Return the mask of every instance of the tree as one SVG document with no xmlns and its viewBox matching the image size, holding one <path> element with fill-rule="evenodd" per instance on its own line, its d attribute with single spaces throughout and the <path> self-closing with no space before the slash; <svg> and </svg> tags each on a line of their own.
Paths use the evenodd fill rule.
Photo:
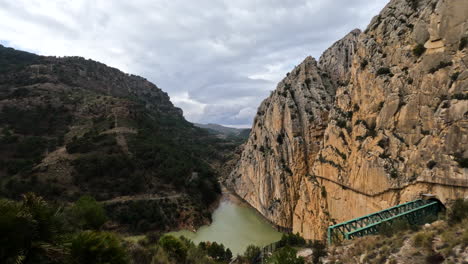
<svg viewBox="0 0 468 264">
<path fill-rule="evenodd" d="M 269 258 L 268 263 L 273 264 L 304 264 L 304 259 L 301 257 L 296 257 L 296 255 L 297 251 L 289 246 L 285 246 L 287 247 L 282 248 L 274 253 L 272 257 Z"/>
<path fill-rule="evenodd" d="M 71 217 L 72 217 L 71 221 L 76 223 L 80 228 L 87 229 L 92 229 L 96 230 L 100 229 L 103 224 L 107 221 L 107 217 L 103 208 L 93 197 L 89 196 L 82 196 L 74 205 L 71 210 Z"/>
<path fill-rule="evenodd" d="M 73 238 L 71 246 L 71 258 L 75 263 L 84 264 L 128 264 L 128 258 L 125 250 L 117 236 L 108 232 L 84 231 L 79 233 Z"/>
<path fill-rule="evenodd" d="M 159 245 L 167 252 L 170 257 L 178 261 L 179 262 L 184 262 L 186 258 L 187 254 L 187 249 L 185 245 L 178 239 L 172 236 L 167 235 L 162 237 L 161 237 L 159 241 Z"/>
<path fill-rule="evenodd" d="M 253 245 L 249 245 L 245 251 L 244 254 L 244 256 L 247 260 L 249 264 L 253 264 L 257 263 L 261 253 L 261 251 L 260 247 Z"/>
<path fill-rule="evenodd" d="M 17 202 L 6 200 L 0 200 L 0 263 L 21 263 L 25 264 L 32 263 L 62 263 L 67 254 L 67 250 L 63 245 L 63 239 L 61 235 L 64 229 L 62 217 L 59 210 L 48 205 L 42 198 L 31 193 L 23 195 L 22 202 Z"/>
</svg>

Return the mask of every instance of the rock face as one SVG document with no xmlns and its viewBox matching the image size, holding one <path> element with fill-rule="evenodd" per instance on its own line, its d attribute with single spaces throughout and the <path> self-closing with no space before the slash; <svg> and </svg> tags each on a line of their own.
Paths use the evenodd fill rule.
<svg viewBox="0 0 468 264">
<path fill-rule="evenodd" d="M 228 180 L 228 185 L 275 224 L 290 228 L 308 238 L 323 238 L 326 226 L 417 198 L 422 193 L 434 193 L 443 202 L 468 195 L 467 157 L 468 135 L 468 80 L 466 39 L 468 35 L 468 5 L 462 0 L 423 0 L 417 1 L 393 0 L 372 21 L 364 33 L 353 31 L 323 54 L 317 66 L 312 58 L 308 58 L 280 83 L 275 91 L 259 108 L 252 132 L 238 165 Z"/>
</svg>

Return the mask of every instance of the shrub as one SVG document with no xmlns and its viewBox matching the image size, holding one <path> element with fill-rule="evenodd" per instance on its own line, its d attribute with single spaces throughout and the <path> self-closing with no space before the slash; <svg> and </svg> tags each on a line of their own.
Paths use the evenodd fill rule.
<svg viewBox="0 0 468 264">
<path fill-rule="evenodd" d="M 0 200 L 0 263 L 62 263 L 65 259 L 67 253 L 65 249 L 62 245 L 61 236 L 64 230 L 63 220 L 57 210 L 46 203 L 42 198 L 30 193 L 23 195 L 22 202 L 17 202 L 6 200 Z"/>
<path fill-rule="evenodd" d="M 305 239 L 298 234 L 300 233 L 294 234 L 290 233 L 292 234 L 283 234 L 281 240 L 280 239 L 280 244 L 292 246 L 298 246 L 305 245 L 306 243 Z"/>
<path fill-rule="evenodd" d="M 187 254 L 187 249 L 185 245 L 178 239 L 172 236 L 167 235 L 162 237 L 161 237 L 159 241 L 159 245 L 168 253 L 170 257 L 175 259 L 179 262 L 184 262 L 186 258 Z"/>
<path fill-rule="evenodd" d="M 277 251 L 268 259 L 268 263 L 275 264 L 304 264 L 304 259 L 301 257 L 296 257 L 296 253 L 298 252 L 294 249 L 288 246 L 285 247 Z"/>
<path fill-rule="evenodd" d="M 425 231 L 421 231 L 414 236 L 413 240 L 414 244 L 416 247 L 420 247 L 428 249 L 431 249 L 432 247 L 432 242 L 434 235 L 432 232 Z"/>
<path fill-rule="evenodd" d="M 127 254 L 118 237 L 111 233 L 106 232 L 84 231 L 77 234 L 73 239 L 71 245 L 71 256 L 73 260 L 78 263 L 95 264 L 101 264 L 105 263 L 112 264 L 128 264 L 128 259 Z"/>
<path fill-rule="evenodd" d="M 229 249 L 225 249 L 223 244 L 219 244 L 215 242 L 211 242 L 213 243 L 206 243 L 206 250 L 207 254 L 215 260 L 219 261 L 228 262 L 230 261 L 232 257 L 232 253 Z"/>
<path fill-rule="evenodd" d="M 468 218 L 468 200 L 466 201 L 462 199 L 456 199 L 454 203 L 448 214 L 448 218 L 449 222 L 454 223 L 458 223 L 463 221 L 463 220 Z"/>
<path fill-rule="evenodd" d="M 71 216 L 73 217 L 72 221 L 76 222 L 79 227 L 86 229 L 100 229 L 103 224 L 107 221 L 107 217 L 103 208 L 93 197 L 89 196 L 82 196 L 73 206 L 71 209 Z"/>
<path fill-rule="evenodd" d="M 390 69 L 386 67 L 381 67 L 383 68 L 379 68 L 376 73 L 376 75 L 386 75 L 391 74 L 391 73 Z"/>
<path fill-rule="evenodd" d="M 260 257 L 261 251 L 260 247 L 253 245 L 249 245 L 245 251 L 243 256 L 244 256 L 249 264 L 256 264 Z"/>
<path fill-rule="evenodd" d="M 426 49 L 423 44 L 418 44 L 414 47 L 413 52 L 413 54 L 418 57 L 419 57 L 423 54 L 425 53 Z"/>
</svg>

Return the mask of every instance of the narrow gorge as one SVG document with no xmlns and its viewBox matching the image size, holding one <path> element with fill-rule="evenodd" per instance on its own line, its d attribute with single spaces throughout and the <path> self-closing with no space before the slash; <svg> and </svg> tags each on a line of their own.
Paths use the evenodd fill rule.
<svg viewBox="0 0 468 264">
<path fill-rule="evenodd" d="M 467 49 L 468 27 L 468 5 L 462 0 L 392 0 L 371 22 L 365 31 L 354 30 L 323 53 L 318 62 L 312 57 L 307 58 L 284 78 L 270 96 L 261 103 L 254 121 L 251 133 L 235 168 L 225 181 L 226 185 L 273 223 L 298 233 L 309 239 L 323 239 L 327 226 L 415 199 L 424 193 L 434 194 L 444 203 L 450 203 L 453 199 L 466 197 L 468 193 L 467 158 L 468 134 L 468 54 Z"/>
</svg>

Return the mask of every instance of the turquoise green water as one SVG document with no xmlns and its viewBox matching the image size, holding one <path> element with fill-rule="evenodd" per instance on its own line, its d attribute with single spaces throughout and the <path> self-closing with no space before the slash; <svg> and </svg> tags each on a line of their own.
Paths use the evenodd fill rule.
<svg viewBox="0 0 468 264">
<path fill-rule="evenodd" d="M 214 212 L 212 216 L 213 220 L 211 225 L 203 226 L 196 232 L 185 230 L 168 233 L 175 236 L 184 236 L 197 243 L 204 241 L 211 241 L 221 243 L 230 248 L 234 256 L 243 253 L 248 245 L 253 244 L 259 246 L 264 246 L 273 242 L 280 240 L 282 234 L 278 232 L 269 224 L 253 209 L 242 203 L 236 202 L 231 199 L 223 199 L 219 206 Z"/>
</svg>

